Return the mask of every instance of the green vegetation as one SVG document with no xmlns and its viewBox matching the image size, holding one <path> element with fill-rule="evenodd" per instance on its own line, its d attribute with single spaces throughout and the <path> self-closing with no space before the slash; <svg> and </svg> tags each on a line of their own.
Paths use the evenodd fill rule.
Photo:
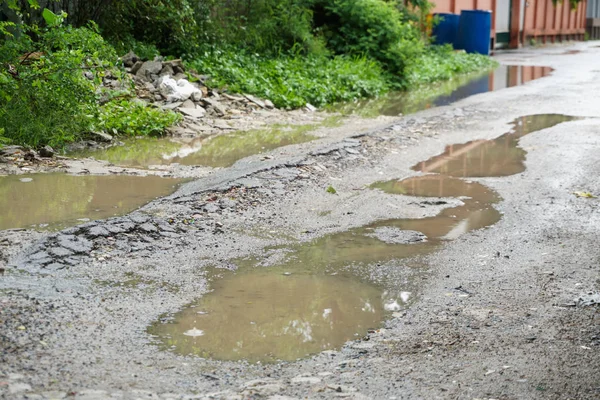
<svg viewBox="0 0 600 400">
<path fill-rule="evenodd" d="M 134 136 L 142 135 L 145 136 L 154 136 L 161 135 L 164 131 L 165 127 L 172 125 L 181 120 L 181 115 L 172 111 L 166 110 L 165 111 L 147 106 L 147 104 L 141 101 L 132 101 L 124 100 L 118 101 L 114 100 L 100 107 L 100 111 L 95 124 L 96 128 L 119 135 Z"/>
<path fill-rule="evenodd" d="M 37 146 L 48 144 L 59 147 L 84 137 L 86 132 L 99 129 L 122 135 L 160 135 L 168 125 L 178 122 L 175 114 L 153 109 L 134 101 L 132 85 L 116 57 L 132 50 L 147 60 L 160 54 L 183 59 L 200 73 L 210 75 L 209 85 L 268 98 L 279 107 L 297 108 L 309 103 L 318 106 L 380 95 L 391 90 L 412 88 L 421 84 L 448 79 L 458 74 L 490 68 L 494 65 L 487 57 L 454 52 L 450 48 L 430 46 L 423 32 L 431 6 L 427 0 L 159 0 L 106 1 L 102 0 L 47 0 L 41 8 L 37 0 L 0 0 L 0 144 L 8 142 Z M 122 81 L 118 93 L 100 86 L 108 74 Z"/>
<path fill-rule="evenodd" d="M 298 108 L 310 103 L 317 106 L 364 97 L 378 96 L 388 91 L 390 86 L 379 63 L 365 57 L 350 57 L 340 56 L 329 58 L 316 56 L 284 55 L 275 58 L 253 54 L 241 53 L 230 50 L 209 53 L 190 64 L 197 70 L 206 73 L 212 77 L 210 84 L 219 87 L 225 86 L 232 91 L 255 94 L 269 99 L 278 107 Z"/>
<path fill-rule="evenodd" d="M 137 101 L 130 100 L 134 95 L 123 71 L 117 67 L 118 58 L 114 48 L 103 39 L 94 23 L 78 28 L 63 25 L 66 14 L 55 14 L 46 9 L 43 13 L 45 28 L 40 28 L 36 25 L 22 26 L 18 33 L 9 31 L 10 25 L 3 25 L 4 41 L 0 41 L 0 138 L 0 144 L 12 143 L 37 147 L 48 145 L 59 147 L 82 138 L 92 130 L 105 130 L 118 135 L 160 135 L 166 128 L 179 120 L 179 115 L 151 108 Z M 100 86 L 107 73 L 123 82 L 123 89 L 114 93 Z M 113 100 L 100 106 L 100 97 L 110 98 L 116 95 L 126 98 L 119 101 Z"/>
</svg>

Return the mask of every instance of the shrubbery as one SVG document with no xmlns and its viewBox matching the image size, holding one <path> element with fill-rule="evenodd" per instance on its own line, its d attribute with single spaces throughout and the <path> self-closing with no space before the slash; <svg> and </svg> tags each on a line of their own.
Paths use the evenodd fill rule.
<svg viewBox="0 0 600 400">
<path fill-rule="evenodd" d="M 60 147 L 81 138 L 88 132 L 95 129 L 109 129 L 117 133 L 131 135 L 134 130 L 140 134 L 159 134 L 178 119 L 174 113 L 164 113 L 139 104 L 123 101 L 117 105 L 113 102 L 101 107 L 98 100 L 101 94 L 100 87 L 103 77 L 107 73 L 123 77 L 124 73 L 116 67 L 118 59 L 115 51 L 99 34 L 95 25 L 91 23 L 86 27 L 76 28 L 62 25 L 64 17 L 49 12 L 45 14 L 48 27 L 42 30 L 34 26 L 21 26 L 19 34 L 0 43 L 0 64 L 5 67 L 0 72 L 0 143 L 26 144 L 35 147 L 47 145 Z M 125 108 L 128 113 L 118 112 Z M 117 122 L 117 115 L 121 120 Z"/>
<path fill-rule="evenodd" d="M 308 103 L 318 106 L 340 101 L 347 101 L 362 97 L 376 96 L 389 90 L 389 83 L 386 75 L 378 63 L 365 57 L 338 56 L 330 59 L 322 56 L 290 56 L 268 57 L 237 52 L 232 50 L 207 53 L 191 64 L 196 69 L 211 76 L 210 85 L 221 87 L 225 86 L 234 92 L 251 93 L 270 99 L 278 107 L 298 108 Z"/>
</svg>

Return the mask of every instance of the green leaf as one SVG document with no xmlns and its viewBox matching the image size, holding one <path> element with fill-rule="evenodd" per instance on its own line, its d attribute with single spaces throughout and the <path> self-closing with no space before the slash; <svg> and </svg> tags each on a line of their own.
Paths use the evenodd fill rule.
<svg viewBox="0 0 600 400">
<path fill-rule="evenodd" d="M 53 27 L 58 26 L 62 23 L 63 17 L 55 14 L 50 10 L 46 8 L 45 8 L 42 13 L 42 17 L 43 17 L 48 26 Z"/>
</svg>

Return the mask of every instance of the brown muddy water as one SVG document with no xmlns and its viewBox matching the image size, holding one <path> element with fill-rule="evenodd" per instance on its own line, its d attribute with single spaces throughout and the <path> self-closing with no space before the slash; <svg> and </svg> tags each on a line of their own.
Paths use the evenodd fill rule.
<svg viewBox="0 0 600 400">
<path fill-rule="evenodd" d="M 174 191 L 181 180 L 150 176 L 146 177 L 126 176 L 75 176 L 58 173 L 42 174 L 15 175 L 0 177 L 0 230 L 16 228 L 58 229 L 92 220 L 127 214 L 156 198 L 168 195 Z"/>
<path fill-rule="evenodd" d="M 527 134 L 554 126 L 564 122 L 572 121 L 579 118 L 558 114 L 541 114 L 521 117 L 512 122 L 513 129 L 505 134 L 493 140 L 477 140 L 459 144 L 447 145 L 445 152 L 426 161 L 420 162 L 411 168 L 416 171 L 428 173 L 434 172 L 448 176 L 459 177 L 480 177 L 507 176 L 519 173 L 525 170 L 524 164 L 526 152 L 518 146 L 518 140 Z"/>
<path fill-rule="evenodd" d="M 356 114 L 368 117 L 375 117 L 379 115 L 396 116 L 414 113 L 422 110 L 440 106 L 445 106 L 473 95 L 521 85 L 533 80 L 547 76 L 552 72 L 552 68 L 539 66 L 521 66 L 502 65 L 490 73 L 468 75 L 437 84 L 421 87 L 411 91 L 393 92 L 387 95 L 374 99 L 361 100 L 350 103 L 345 103 L 332 106 L 329 110 L 349 114 Z"/>
<path fill-rule="evenodd" d="M 154 336 L 159 348 L 182 354 L 222 360 L 246 360 L 252 362 L 292 361 L 324 350 L 340 348 L 347 341 L 362 337 L 371 329 L 377 328 L 389 314 L 407 307 L 413 299 L 417 283 L 408 279 L 403 281 L 401 288 L 372 283 L 368 278 L 370 269 L 387 261 L 405 259 L 404 268 L 422 270 L 421 258 L 435 251 L 444 243 L 470 231 L 491 226 L 500 220 L 501 215 L 492 205 L 502 200 L 496 192 L 482 184 L 446 175 L 444 165 L 441 161 L 438 166 L 440 174 L 431 174 L 371 184 L 371 188 L 392 194 L 414 196 L 423 204 L 443 204 L 449 198 L 459 198 L 463 204 L 442 210 L 437 216 L 419 219 L 401 219 L 378 221 L 369 225 L 325 236 L 306 243 L 266 249 L 268 256 L 234 260 L 238 271 L 214 272 L 210 279 L 212 291 L 180 312 L 166 316 L 149 327 L 147 332 Z M 478 153 L 477 168 L 460 169 L 462 176 L 504 176 L 522 171 L 525 152 L 517 147 L 518 139 L 526 134 L 575 119 L 560 115 L 532 115 L 514 120 L 512 130 L 494 141 L 475 141 L 469 143 L 494 142 L 501 156 L 494 151 Z M 447 156 L 446 161 L 451 164 L 455 159 Z M 489 163 L 486 155 L 494 159 Z"/>
<path fill-rule="evenodd" d="M 92 157 L 98 160 L 105 160 L 116 165 L 128 167 L 146 168 L 152 165 L 167 165 L 176 163 L 184 165 L 191 165 L 215 167 L 227 167 L 232 165 L 237 161 L 251 155 L 258 154 L 284 146 L 310 141 L 317 138 L 307 133 L 317 127 L 313 125 L 299 125 L 297 126 L 276 126 L 260 130 L 241 131 L 206 137 L 186 138 L 139 138 L 125 141 L 123 146 L 115 146 L 102 150 L 72 152 L 68 155 L 72 157 Z"/>
</svg>

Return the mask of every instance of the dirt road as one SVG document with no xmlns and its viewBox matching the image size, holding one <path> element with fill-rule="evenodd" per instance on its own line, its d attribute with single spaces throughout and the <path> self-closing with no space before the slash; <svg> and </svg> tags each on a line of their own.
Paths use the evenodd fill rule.
<svg viewBox="0 0 600 400">
<path fill-rule="evenodd" d="M 0 234 L 3 252 L 9 260 L 0 283 L 0 395 L 6 398 L 143 399 L 341 398 L 406 399 L 600 399 L 600 312 L 594 301 L 600 291 L 600 200 L 586 194 L 600 196 L 600 49 L 598 43 L 588 42 L 565 47 L 530 49 L 496 55 L 501 63 L 552 66 L 552 75 L 515 88 L 477 95 L 447 106 L 400 118 L 388 126 L 365 133 L 338 129 L 322 139 L 271 151 L 268 156 L 252 156 L 185 185 L 171 196 L 157 200 L 128 216 L 85 224 L 56 233 L 5 231 Z M 305 339 L 287 343 L 290 329 Z"/>
</svg>

